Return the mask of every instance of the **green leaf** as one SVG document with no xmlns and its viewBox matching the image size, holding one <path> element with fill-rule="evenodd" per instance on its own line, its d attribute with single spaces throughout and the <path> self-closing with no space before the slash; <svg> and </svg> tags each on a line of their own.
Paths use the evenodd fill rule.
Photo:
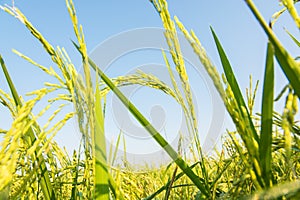
<svg viewBox="0 0 300 200">
<path fill-rule="evenodd" d="M 101 102 L 101 94 L 99 89 L 98 84 L 96 84 L 95 101 L 95 127 L 94 142 L 95 148 L 94 146 L 95 155 L 94 160 L 95 158 L 95 198 L 98 200 L 108 200 L 109 198 L 109 179 L 106 155 L 106 140 L 104 130 L 104 120 L 102 107 Z"/>
<path fill-rule="evenodd" d="M 269 187 L 272 185 L 271 174 L 272 174 L 271 170 L 272 156 L 271 158 L 272 144 L 272 128 L 273 122 L 272 117 L 273 113 L 274 85 L 274 63 L 273 59 L 274 53 L 273 48 L 271 43 L 268 43 L 267 52 L 266 65 L 265 70 L 263 90 L 262 105 L 261 127 L 261 131 L 259 147 L 260 159 L 260 163 L 262 171 L 262 176 L 267 187 Z"/>
<path fill-rule="evenodd" d="M 3 71 L 6 78 L 6 80 L 8 84 L 14 100 L 16 105 L 19 106 L 23 105 L 22 104 L 15 87 L 11 79 L 5 64 L 3 59 L 1 55 L 0 56 L 0 61 L 2 68 Z"/>
<path fill-rule="evenodd" d="M 296 43 L 298 47 L 300 47 L 300 43 L 289 31 L 285 29 L 285 30 L 287 33 L 295 43 L 295 45 Z"/>
<path fill-rule="evenodd" d="M 118 149 L 119 149 L 120 142 L 122 133 L 122 131 L 120 131 L 118 135 L 117 140 L 115 145 L 111 144 L 110 149 L 109 163 L 113 166 L 114 166 L 115 161 L 116 161 Z M 112 150 L 113 146 L 115 146 L 114 150 L 113 152 L 113 148 Z"/>
<path fill-rule="evenodd" d="M 238 105 L 237 108 L 232 108 L 239 112 L 240 119 L 236 121 L 234 119 L 234 116 L 232 116 L 238 130 L 241 129 L 239 133 L 245 145 L 250 156 L 250 162 L 245 161 L 252 165 L 252 168 L 255 174 L 252 175 L 252 179 L 257 187 L 259 188 L 264 186 L 263 180 L 261 176 L 261 169 L 259 165 L 259 138 L 248 110 L 236 79 L 231 66 L 223 48 L 216 35 L 212 28 L 211 29 L 218 51 L 225 74 L 228 83 L 233 93 L 234 98 Z"/>
<path fill-rule="evenodd" d="M 247 110 L 246 115 L 247 116 L 243 116 L 244 118 L 248 120 L 250 124 L 250 128 L 252 133 L 252 135 L 258 143 L 258 137 L 257 133 L 255 129 L 248 110 L 243 97 L 240 89 L 238 84 L 231 66 L 229 61 L 221 44 L 217 36 L 211 26 L 211 30 L 217 47 L 222 64 L 225 74 L 227 80 L 233 92 L 235 98 L 239 106 L 240 112 L 243 108 Z M 242 114 L 245 112 L 241 112 Z"/>
</svg>

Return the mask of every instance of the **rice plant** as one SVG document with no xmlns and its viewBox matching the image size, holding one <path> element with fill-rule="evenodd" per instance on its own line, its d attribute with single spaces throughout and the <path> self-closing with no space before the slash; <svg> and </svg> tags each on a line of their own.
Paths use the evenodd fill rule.
<svg viewBox="0 0 300 200">
<path fill-rule="evenodd" d="M 75 7 L 72 0 L 66 0 L 66 4 L 77 41 L 72 41 L 81 58 L 84 72 L 83 77 L 79 74 L 64 48 L 54 48 L 17 7 L 3 6 L 1 9 L 19 20 L 41 44 L 54 63 L 55 67 L 42 66 L 26 55 L 16 50 L 12 52 L 40 69 L 56 81 L 46 82 L 42 88 L 27 94 L 32 98 L 26 101 L 19 96 L 4 60 L 0 55 L 0 63 L 11 93 L 6 93 L 0 87 L 0 102 L 11 114 L 13 121 L 9 130 L 0 129 L 3 139 L 0 146 L 0 198 L 9 199 L 160 199 L 300 199 L 299 165 L 300 139 L 300 129 L 297 118 L 300 89 L 300 73 L 299 62 L 289 54 L 272 30 L 273 23 L 267 24 L 253 2 L 249 0 L 245 1 L 269 39 L 266 51 L 265 69 L 262 94 L 261 111 L 253 115 L 253 107 L 258 87 L 252 88 L 252 78 L 245 99 L 234 71 L 238 69 L 233 67 L 215 31 L 211 26 L 211 31 L 224 72 L 218 72 L 216 67 L 209 58 L 199 39 L 193 31 L 188 31 L 178 17 L 171 17 L 166 0 L 154 0 L 150 2 L 161 19 L 172 60 L 168 59 L 166 52 L 161 51 L 172 82 L 172 87 L 166 84 L 154 75 L 139 71 L 131 75 L 109 78 L 93 61 L 88 55 L 82 26 L 78 22 Z M 110 92 L 114 93 L 149 134 L 173 160 L 169 165 L 145 173 L 146 166 L 139 172 L 133 170 L 127 162 L 125 171 L 122 167 L 112 167 L 116 157 L 116 150 L 111 148 L 107 153 L 105 138 L 105 97 Z M 210 77 L 223 102 L 225 107 L 235 126 L 235 130 L 224 132 L 222 150 L 216 151 L 216 155 L 208 157 L 202 151 L 200 137 L 201 131 L 198 126 L 189 78 L 178 38 L 178 31 L 182 32 Z M 154 88 L 172 97 L 182 108 L 188 125 L 188 129 L 193 136 L 193 141 L 187 153 L 194 155 L 193 158 L 182 156 L 182 148 L 174 149 L 162 135 L 123 93 L 118 88 L 135 84 Z M 82 138 L 80 146 L 70 155 L 62 148 L 58 146 L 53 138 L 69 120 L 76 116 Z M 300 20 L 295 5 L 296 1 L 282 1 L 284 9 L 275 14 L 275 20 L 284 12 L 288 12 L 299 29 Z M 288 80 L 288 83 L 276 99 L 274 87 L 276 82 L 274 73 L 275 67 L 280 67 Z M 36 121 L 55 107 L 56 103 L 60 104 L 43 125 Z M 286 98 L 283 111 L 274 111 L 274 105 L 277 99 Z M 35 115 L 32 111 L 43 98 L 49 102 Z M 64 108 L 69 105 L 74 106 L 75 110 L 64 115 Z M 299 46 L 298 39 L 287 31 L 287 35 Z M 119 146 L 122 135 L 121 129 L 115 146 Z M 176 83 L 173 67 L 181 81 Z M 92 78 L 92 69 L 97 76 Z M 95 77 L 96 84 L 91 83 Z"/>
</svg>

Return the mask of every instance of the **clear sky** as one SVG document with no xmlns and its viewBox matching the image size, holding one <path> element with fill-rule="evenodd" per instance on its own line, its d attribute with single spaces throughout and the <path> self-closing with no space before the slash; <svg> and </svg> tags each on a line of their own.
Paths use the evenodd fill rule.
<svg viewBox="0 0 300 200">
<path fill-rule="evenodd" d="M 249 84 L 249 75 L 253 74 L 253 80 L 260 80 L 259 94 L 262 90 L 262 86 L 267 38 L 243 0 L 227 1 L 200 1 L 196 0 L 184 1 L 175 0 L 169 2 L 170 12 L 172 16 L 176 15 L 188 29 L 193 29 L 206 49 L 211 59 L 221 73 L 221 66 L 209 27 L 212 26 L 216 32 L 226 51 L 231 62 L 243 92 Z M 79 23 L 83 25 L 88 51 L 92 54 L 94 50 L 107 42 L 108 45 L 121 35 L 133 29 L 162 28 L 161 20 L 148 0 L 114 1 L 101 1 L 91 0 L 81 1 L 75 0 L 74 2 L 77 12 Z M 46 66 L 54 65 L 40 44 L 27 30 L 20 22 L 1 10 L 0 15 L 0 53 L 5 60 L 9 71 L 20 94 L 24 95 L 28 92 L 43 87 L 43 82 L 52 80 L 41 71 L 12 53 L 13 48 L 25 54 L 34 60 Z M 80 57 L 74 48 L 70 40 L 75 38 L 64 0 L 43 1 L 35 0 L 14 0 L 16 5 L 53 46 L 65 47 L 75 65 L 80 69 Z M 139 67 L 145 70 L 150 63 L 164 65 L 160 51 L 144 49 L 143 51 L 131 52 L 125 55 L 119 55 L 106 72 L 112 77 L 126 74 Z M 165 110 L 166 123 L 162 131 L 165 132 L 167 138 L 172 138 L 167 132 L 178 128 L 173 118 L 180 109 L 166 97 L 158 93 L 153 93 L 152 99 L 145 95 L 154 91 L 136 90 L 132 98 L 147 117 L 151 115 L 151 111 L 155 112 L 155 106 L 160 104 Z M 214 119 L 206 120 L 212 118 L 211 109 L 213 104 L 210 92 L 204 79 L 197 82 L 197 73 L 192 68 L 187 70 L 192 74 L 191 78 L 197 86 L 192 87 L 196 96 L 199 112 L 200 129 L 205 135 Z M 298 56 L 297 48 L 284 31 L 284 26 L 297 37 L 299 32 L 286 12 L 274 27 L 276 33 L 293 56 Z M 80 134 L 76 130 L 76 122 L 69 123 L 57 137 L 60 144 L 65 145 L 71 151 L 80 138 Z M 268 22 L 271 18 L 272 14 L 281 9 L 278 1 L 270 0 L 254 1 Z M 151 153 L 156 148 L 154 143 L 148 142 L 144 137 L 144 141 L 134 140 L 129 140 L 127 147 L 129 152 L 134 154 L 144 148 L 148 149 L 140 155 Z M 108 118 L 106 130 L 109 135 L 107 139 L 114 138 L 118 135 L 117 128 L 112 126 L 116 123 L 116 118 Z M 0 108 L 0 128 L 9 128 L 10 120 L 5 109 Z M 276 74 L 277 79 L 276 90 L 276 95 L 287 81 L 281 74 L 281 70 L 277 67 Z M 0 86 L 2 90 L 8 91 L 4 76 L 0 72 Z M 259 112 L 261 96 L 258 94 L 256 111 Z M 225 127 L 232 127 L 230 120 L 225 118 Z M 11 4 L 9 0 L 0 0 L 0 5 Z M 120 41 L 123 46 L 129 41 Z M 202 93 L 196 90 L 203 87 Z"/>
</svg>

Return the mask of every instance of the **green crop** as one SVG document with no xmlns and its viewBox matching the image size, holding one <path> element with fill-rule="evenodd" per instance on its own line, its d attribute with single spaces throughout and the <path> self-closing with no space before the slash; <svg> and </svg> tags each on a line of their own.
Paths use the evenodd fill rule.
<svg viewBox="0 0 300 200">
<path fill-rule="evenodd" d="M 11 92 L 6 92 L 0 88 L 0 104 L 9 110 L 13 120 L 8 130 L 0 129 L 2 140 L 0 144 L 0 199 L 146 199 L 286 199 L 300 199 L 300 129 L 297 119 L 298 106 L 300 94 L 300 66 L 297 58 L 293 58 L 271 28 L 283 12 L 288 12 L 299 30 L 300 20 L 295 4 L 299 1 L 286 0 L 282 1 L 283 9 L 274 15 L 274 21 L 268 25 L 252 1 L 245 1 L 268 38 L 260 105 L 261 109 L 258 114 L 253 113 L 255 98 L 258 91 L 258 81 L 253 91 L 251 75 L 245 99 L 234 71 L 238 69 L 233 67 L 217 34 L 211 26 L 211 31 L 224 72 L 219 72 L 207 54 L 199 39 L 193 31 L 188 31 L 178 17 L 171 17 L 166 0 L 154 0 L 150 1 L 161 20 L 169 50 L 171 60 L 163 50 L 162 55 L 168 71 L 172 85 L 168 85 L 154 75 L 139 71 L 134 74 L 110 78 L 93 61 L 88 55 L 82 26 L 78 22 L 75 7 L 72 0 L 66 0 L 66 4 L 77 41 L 72 41 L 81 58 L 83 69 L 83 77 L 75 68 L 65 49 L 58 47 L 54 48 L 17 7 L 1 7 L 1 9 L 19 20 L 41 44 L 54 63 L 55 67 L 43 66 L 17 50 L 12 50 L 15 54 L 40 69 L 51 78 L 52 82 L 46 82 L 42 88 L 27 94 L 31 97 L 26 101 L 19 95 L 3 59 L 0 54 L 0 64 Z M 188 72 L 183 56 L 177 32 L 181 32 L 189 43 L 212 81 L 227 111 L 235 126 L 235 130 L 224 132 L 222 150 L 216 151 L 214 156 L 206 156 L 202 150 L 194 100 L 192 95 Z M 121 129 L 116 142 L 115 149 L 111 146 L 108 152 L 105 141 L 105 122 L 106 96 L 110 91 L 114 93 L 149 134 L 172 159 L 171 164 L 155 169 L 145 166 L 138 171 L 127 162 L 125 153 L 123 167 L 116 165 L 117 150 L 122 141 L 126 153 L 126 143 Z M 182 148 L 174 149 L 163 136 L 121 91 L 121 87 L 135 84 L 156 89 L 173 98 L 183 110 L 188 130 L 194 138 L 188 152 L 182 153 Z M 70 155 L 54 141 L 54 137 L 70 119 L 76 117 L 78 125 L 82 138 L 76 150 Z M 289 82 L 275 99 L 275 67 L 280 67 Z M 274 106 L 277 100 L 286 96 L 283 111 L 275 111 Z M 46 114 L 50 116 L 45 124 L 39 124 L 37 120 Z M 287 31 L 287 35 L 300 48 L 300 43 L 294 35 Z M 41 108 L 36 106 L 43 98 L 49 102 Z M 73 112 L 64 112 L 68 104 L 75 108 Z M 34 108 L 39 108 L 37 114 L 33 114 Z M 91 83 L 95 77 L 96 84 Z"/>
</svg>

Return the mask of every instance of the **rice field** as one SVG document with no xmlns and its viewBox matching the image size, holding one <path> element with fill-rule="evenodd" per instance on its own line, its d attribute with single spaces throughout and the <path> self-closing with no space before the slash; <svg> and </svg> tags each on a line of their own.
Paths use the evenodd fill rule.
<svg viewBox="0 0 300 200">
<path fill-rule="evenodd" d="M 9 111 L 13 119 L 8 130 L 0 129 L 2 138 L 0 148 L 0 199 L 97 199 L 101 200 L 116 199 L 196 199 L 300 199 L 300 133 L 298 107 L 300 92 L 300 62 L 289 53 L 271 28 L 283 13 L 288 13 L 299 30 L 300 20 L 296 7 L 298 1 L 282 0 L 282 10 L 275 13 L 271 23 L 266 22 L 252 0 L 244 1 L 269 40 L 265 54 L 264 78 L 261 80 L 263 91 L 257 90 L 258 85 L 253 86 L 251 78 L 249 88 L 241 88 L 233 69 L 221 41 L 212 26 L 211 32 L 223 71 L 219 71 L 208 56 L 198 37 L 192 30 L 188 30 L 179 18 L 169 13 L 167 0 L 151 0 L 148 5 L 153 7 L 153 12 L 160 18 L 171 58 L 162 49 L 162 54 L 172 82 L 172 88 L 153 75 L 141 72 L 132 75 L 109 78 L 89 56 L 84 33 L 84 25 L 79 25 L 80 17 L 76 15 L 76 7 L 72 0 L 66 0 L 66 6 L 77 41 L 71 41 L 82 61 L 83 73 L 78 72 L 68 54 L 68 49 L 53 46 L 26 17 L 17 7 L 2 6 L 1 9 L 28 29 L 28 33 L 40 42 L 55 67 L 47 67 L 38 63 L 23 53 L 15 50 L 13 52 L 51 77 L 52 82 L 46 82 L 42 88 L 29 93 L 29 100 L 20 96 L 4 59 L 0 54 L 0 64 L 10 92 L 6 92 L 0 87 L 0 104 Z M 173 160 L 166 166 L 161 166 L 157 170 L 145 165 L 139 171 L 124 160 L 123 166 L 115 166 L 116 149 L 107 150 L 105 139 L 105 125 L 106 96 L 109 92 L 115 94 L 132 115 L 147 131 L 152 138 L 169 156 Z M 235 130 L 224 133 L 221 150 L 217 150 L 213 156 L 207 156 L 202 149 L 195 106 L 188 72 L 178 37 L 178 33 L 182 33 L 212 81 L 227 111 L 235 126 Z M 186 152 L 172 147 L 164 137 L 150 122 L 119 88 L 123 86 L 136 84 L 159 90 L 173 98 L 182 109 L 193 141 Z M 71 155 L 55 142 L 55 135 L 73 118 L 77 119 L 81 137 L 80 144 Z M 288 81 L 280 94 L 275 94 L 275 68 L 279 68 Z M 48 103 L 42 106 L 37 113 L 32 114 L 39 101 L 46 99 Z M 300 48 L 300 43 L 296 36 L 287 31 L 287 36 Z M 282 110 L 275 110 L 274 105 L 280 98 L 285 102 Z M 48 111 L 52 112 L 45 124 L 39 124 L 38 119 L 44 116 Z M 253 103 L 260 104 L 260 111 L 253 111 Z M 74 111 L 65 112 L 66 105 L 73 105 Z M 261 92 L 262 102 L 255 100 L 257 92 Z M 122 138 L 121 133 L 116 142 L 117 148 Z M 52 107 L 59 105 L 53 112 Z"/>
</svg>

